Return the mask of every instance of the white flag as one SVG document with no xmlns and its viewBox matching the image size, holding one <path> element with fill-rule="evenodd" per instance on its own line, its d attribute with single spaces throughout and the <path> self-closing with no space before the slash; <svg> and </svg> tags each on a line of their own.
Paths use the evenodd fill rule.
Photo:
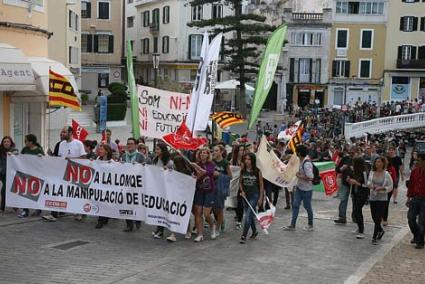
<svg viewBox="0 0 425 284">
<path fill-rule="evenodd" d="M 195 131 L 199 130 L 204 131 L 207 127 L 209 118 L 214 96 L 217 72 L 218 61 L 222 38 L 222 32 L 214 38 L 209 46 L 207 45 L 207 49 L 205 57 L 201 56 L 201 61 L 199 69 L 198 68 L 197 82 L 192 93 L 191 102 L 187 118 L 187 124 L 188 128 Z M 205 43 L 205 34 L 204 36 L 204 41 Z M 203 44 L 202 48 L 204 48 L 204 42 Z"/>
</svg>

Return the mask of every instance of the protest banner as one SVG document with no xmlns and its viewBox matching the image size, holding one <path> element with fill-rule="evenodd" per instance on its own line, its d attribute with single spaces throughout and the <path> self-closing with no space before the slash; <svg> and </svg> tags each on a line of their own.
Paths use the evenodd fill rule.
<svg viewBox="0 0 425 284">
<path fill-rule="evenodd" d="M 281 187 L 292 187 L 296 180 L 296 174 L 298 170 L 299 164 L 299 160 L 294 154 L 290 159 L 287 164 L 283 163 L 275 153 L 270 145 L 267 141 L 266 137 L 263 135 L 260 142 L 256 155 L 257 161 L 257 168 L 261 170 L 263 177 L 274 184 Z"/>
<path fill-rule="evenodd" d="M 330 196 L 335 193 L 338 189 L 336 179 L 335 163 L 333 162 L 314 162 L 319 171 L 321 179 L 321 183 L 317 185 L 314 186 L 314 190 L 317 192 L 324 192 L 326 196 Z"/>
<path fill-rule="evenodd" d="M 67 160 L 55 157 L 41 157 L 30 155 L 9 155 L 7 159 L 6 203 L 8 207 L 27 208 L 99 216 L 121 219 L 143 220 L 146 224 L 162 226 L 179 233 L 186 233 L 192 206 L 196 180 L 190 176 L 176 172 L 149 165 L 133 164 L 123 164 L 116 162 L 94 161 L 82 159 Z"/>
<path fill-rule="evenodd" d="M 181 93 L 171 92 L 139 85 L 137 87 L 140 124 L 140 134 L 148 137 L 162 139 L 163 136 L 167 134 L 176 132 L 182 123 L 186 118 L 188 112 L 190 101 L 190 95 Z"/>
<path fill-rule="evenodd" d="M 228 198 L 226 199 L 225 204 L 226 207 L 235 208 L 237 207 L 237 195 L 239 190 L 240 182 L 240 174 L 241 168 L 238 166 L 232 166 L 231 164 L 230 168 L 232 173 L 232 179 L 231 179 L 229 188 L 230 194 Z"/>
</svg>

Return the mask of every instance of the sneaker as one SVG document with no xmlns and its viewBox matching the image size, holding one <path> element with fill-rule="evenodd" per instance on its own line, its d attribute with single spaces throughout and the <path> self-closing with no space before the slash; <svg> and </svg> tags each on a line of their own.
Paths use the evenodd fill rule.
<svg viewBox="0 0 425 284">
<path fill-rule="evenodd" d="M 306 231 L 313 231 L 314 230 L 313 225 L 308 225 L 304 227 L 303 230 Z"/>
<path fill-rule="evenodd" d="M 185 236 L 185 239 L 191 239 L 192 235 L 192 233 L 191 232 L 187 232 Z"/>
<path fill-rule="evenodd" d="M 157 232 L 152 232 L 152 235 L 154 239 L 161 239 L 163 236 L 163 231 L 155 231 Z"/>
<path fill-rule="evenodd" d="M 424 244 L 416 244 L 415 247 L 417 249 L 424 249 Z"/>
<path fill-rule="evenodd" d="M 245 244 L 246 242 L 246 236 L 241 236 L 240 243 L 241 244 Z"/>
<path fill-rule="evenodd" d="M 254 231 L 250 237 L 250 239 L 256 240 L 258 236 L 258 231 L 255 231 L 255 233 Z"/>
<path fill-rule="evenodd" d="M 236 222 L 236 230 L 240 230 L 242 227 L 242 226 L 241 222 Z"/>
<path fill-rule="evenodd" d="M 410 242 L 410 244 L 416 244 L 417 243 L 415 239 L 413 238 Z"/>
<path fill-rule="evenodd" d="M 380 241 L 385 233 L 385 231 L 380 231 L 382 232 L 378 232 L 377 237 L 378 241 L 379 239 Z"/>
<path fill-rule="evenodd" d="M 356 235 L 356 238 L 359 239 L 364 239 L 365 238 L 364 234 L 360 233 Z"/>
<path fill-rule="evenodd" d="M 194 240 L 194 242 L 202 242 L 204 238 L 203 235 L 198 235 Z"/>
<path fill-rule="evenodd" d="M 176 242 L 176 238 L 174 234 L 171 234 L 170 236 L 165 239 L 169 242 Z"/>
<path fill-rule="evenodd" d="M 219 233 L 216 231 L 215 226 L 212 230 L 211 235 L 211 239 L 214 240 L 218 237 Z"/>
<path fill-rule="evenodd" d="M 285 226 L 281 228 L 285 231 L 295 231 L 295 226 L 289 225 L 290 226 Z"/>
<path fill-rule="evenodd" d="M 42 216 L 42 219 L 47 221 L 54 222 L 57 220 L 54 216 L 50 215 L 44 215 L 46 216 Z"/>
<path fill-rule="evenodd" d="M 288 210 L 292 208 L 289 206 L 284 207 L 285 210 Z"/>
<path fill-rule="evenodd" d="M 74 219 L 77 221 L 82 221 L 83 219 L 82 215 L 81 214 L 77 214 Z"/>
<path fill-rule="evenodd" d="M 352 230 L 352 234 L 359 234 L 359 230 L 357 229 L 353 231 Z"/>
<path fill-rule="evenodd" d="M 16 217 L 20 218 L 24 218 L 28 217 L 28 213 L 25 211 L 23 211 Z"/>
<path fill-rule="evenodd" d="M 372 243 L 373 245 L 377 245 L 378 242 L 377 239 L 372 239 Z"/>
<path fill-rule="evenodd" d="M 335 220 L 334 219 L 334 224 L 346 224 L 347 223 L 346 219 L 340 218 Z"/>
</svg>

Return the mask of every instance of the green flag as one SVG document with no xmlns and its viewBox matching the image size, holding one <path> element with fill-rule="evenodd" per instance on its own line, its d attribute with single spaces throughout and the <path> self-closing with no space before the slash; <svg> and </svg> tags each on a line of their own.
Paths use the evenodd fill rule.
<svg viewBox="0 0 425 284">
<path fill-rule="evenodd" d="M 259 114 L 266 99 L 273 82 L 275 73 L 278 65 L 283 45 L 286 35 L 287 29 L 287 25 L 282 25 L 277 29 L 273 32 L 272 36 L 268 40 L 266 48 L 263 54 L 263 57 L 258 76 L 257 81 L 253 103 L 250 116 L 249 125 L 248 129 L 253 126 Z"/>
<path fill-rule="evenodd" d="M 133 137 L 137 139 L 140 138 L 139 117 L 138 103 L 138 99 L 135 80 L 134 76 L 133 63 L 133 54 L 131 44 L 129 39 L 127 42 L 127 67 L 128 81 L 128 85 L 131 101 L 132 124 L 132 127 Z"/>
</svg>

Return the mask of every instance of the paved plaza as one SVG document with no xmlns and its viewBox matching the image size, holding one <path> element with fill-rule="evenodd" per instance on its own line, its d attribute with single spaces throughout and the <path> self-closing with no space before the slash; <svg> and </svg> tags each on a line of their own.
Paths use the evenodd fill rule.
<svg viewBox="0 0 425 284">
<path fill-rule="evenodd" d="M 178 241 L 172 244 L 162 240 L 154 240 L 151 236 L 152 226 L 143 225 L 140 230 L 130 233 L 124 233 L 125 222 L 121 220 L 112 220 L 103 230 L 95 230 L 95 218 L 89 218 L 83 222 L 77 222 L 70 216 L 62 218 L 57 222 L 49 223 L 36 218 L 19 220 L 14 213 L 7 213 L 0 217 L 0 276 L 0 283 L 345 283 L 356 283 L 365 276 L 377 261 L 382 261 L 384 256 L 407 234 L 404 218 L 396 216 L 406 215 L 402 204 L 391 205 L 392 218 L 381 243 L 375 246 L 371 244 L 371 234 L 374 226 L 370 223 L 369 207 L 365 208 L 367 239 L 357 240 L 351 232 L 357 228 L 352 222 L 344 226 L 334 225 L 331 220 L 336 214 L 338 199 L 329 198 L 324 200 L 316 200 L 313 204 L 317 216 L 313 233 L 301 230 L 307 221 L 305 214 L 300 215 L 297 232 L 283 232 L 280 227 L 289 223 L 290 211 L 279 209 L 269 235 L 260 234 L 259 240 L 249 241 L 244 245 L 239 244 L 240 232 L 234 229 L 233 211 L 226 212 L 227 218 L 226 232 L 216 240 L 207 239 L 203 242 L 198 244 L 178 236 Z M 385 283 L 369 277 L 368 283 Z M 406 246 L 402 249 L 414 251 L 413 247 Z M 280 199 L 280 207 L 283 207 L 284 200 Z M 406 283 L 424 283 L 419 281 Z"/>
</svg>

